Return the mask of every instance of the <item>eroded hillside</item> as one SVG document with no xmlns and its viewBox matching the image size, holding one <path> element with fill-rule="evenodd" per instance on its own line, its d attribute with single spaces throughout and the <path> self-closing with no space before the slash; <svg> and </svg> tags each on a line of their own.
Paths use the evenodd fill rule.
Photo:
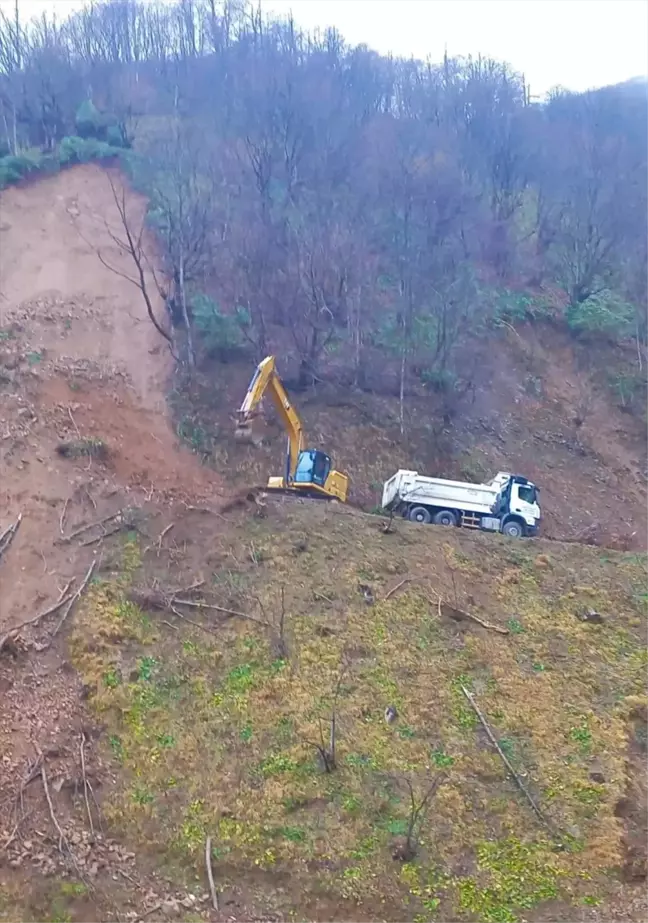
<svg viewBox="0 0 648 923">
<path fill-rule="evenodd" d="M 180 447 L 168 421 L 164 402 L 169 364 L 135 287 L 100 261 L 124 268 L 109 233 L 115 203 L 102 170 L 86 166 L 2 195 L 0 205 L 2 500 L 0 532 L 23 514 L 14 538 L 0 557 L 0 783 L 2 787 L 1 919 L 289 919 L 645 919 L 645 560 L 639 554 L 541 540 L 526 543 L 400 523 L 385 533 L 380 516 L 310 503 L 229 501 L 234 486 L 268 475 L 281 458 L 280 435 L 254 459 L 229 443 L 230 418 L 251 370 L 242 365 L 220 365 L 197 407 L 175 402 L 179 431 L 196 451 Z M 510 360 L 486 371 L 469 417 L 455 423 L 455 461 L 468 474 L 499 467 L 521 467 L 546 487 L 545 509 L 564 534 L 608 513 L 639 532 L 640 464 L 632 436 L 601 395 L 578 430 L 585 455 L 564 445 L 583 373 L 560 343 L 501 343 Z M 435 446 L 421 437 L 431 405 L 420 402 L 421 425 L 408 446 L 401 444 L 389 401 L 356 396 L 340 408 L 318 393 L 299 402 L 315 441 L 333 449 L 368 507 L 380 481 L 402 463 L 432 464 Z M 546 363 L 542 391 L 531 399 L 524 387 L 529 348 Z M 84 592 L 67 616 L 65 607 L 14 632 L 78 588 Z M 435 785 L 408 839 L 410 788 L 417 806 Z M 206 839 L 219 902 L 215 911 L 206 875 Z M 584 501 L 567 503 L 585 482 L 597 484 Z M 496 752 L 471 702 L 478 707 L 502 752 Z M 518 789 L 502 753 L 536 806 Z M 332 713 L 336 728 L 334 761 L 329 743 Z M 215 416 L 201 416 L 208 393 Z"/>
</svg>

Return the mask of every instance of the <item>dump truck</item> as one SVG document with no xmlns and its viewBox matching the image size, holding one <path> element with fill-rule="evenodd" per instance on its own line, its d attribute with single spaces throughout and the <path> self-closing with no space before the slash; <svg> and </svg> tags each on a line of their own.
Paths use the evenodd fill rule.
<svg viewBox="0 0 648 923">
<path fill-rule="evenodd" d="M 399 514 L 415 523 L 445 525 L 499 532 L 512 537 L 533 536 L 537 534 L 541 517 L 537 486 L 524 477 L 500 471 L 490 482 L 481 484 L 428 477 L 413 471 L 401 469 L 383 484 L 382 507 L 391 514 Z"/>
</svg>

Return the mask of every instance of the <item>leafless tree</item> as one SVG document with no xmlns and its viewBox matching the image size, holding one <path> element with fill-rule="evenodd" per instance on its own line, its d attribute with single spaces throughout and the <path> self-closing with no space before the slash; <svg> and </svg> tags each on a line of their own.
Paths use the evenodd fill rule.
<svg viewBox="0 0 648 923">
<path fill-rule="evenodd" d="M 337 753 L 336 749 L 338 728 L 338 704 L 344 679 L 348 671 L 348 663 L 343 654 L 341 658 L 339 672 L 327 716 L 317 716 L 319 739 L 314 741 L 303 737 L 304 742 L 316 750 L 320 758 L 323 769 L 327 774 L 335 771 L 337 767 Z"/>
<path fill-rule="evenodd" d="M 409 796 L 409 811 L 406 832 L 403 838 L 394 845 L 393 858 L 405 862 L 410 862 L 415 856 L 417 852 L 417 842 L 420 826 L 430 805 L 440 786 L 446 782 L 448 777 L 446 773 L 441 772 L 431 780 L 427 779 L 423 785 L 417 790 L 411 778 L 401 775 L 391 775 L 390 778 L 398 785 L 405 787 Z"/>
<path fill-rule="evenodd" d="M 168 343 L 175 358 L 173 337 L 156 315 L 151 294 L 147 273 L 151 274 L 158 292 L 164 294 L 164 289 L 146 252 L 146 220 L 144 215 L 138 220 L 134 219 L 132 210 L 129 206 L 126 188 L 123 183 L 116 183 L 112 175 L 107 171 L 106 176 L 109 183 L 119 222 L 119 229 L 115 229 L 105 220 L 105 226 L 110 238 L 120 253 L 126 254 L 132 262 L 134 270 L 132 275 L 114 266 L 101 250 L 96 248 L 79 229 L 79 233 L 95 251 L 102 264 L 112 272 L 136 286 L 141 293 L 150 320 L 157 331 Z"/>
</svg>

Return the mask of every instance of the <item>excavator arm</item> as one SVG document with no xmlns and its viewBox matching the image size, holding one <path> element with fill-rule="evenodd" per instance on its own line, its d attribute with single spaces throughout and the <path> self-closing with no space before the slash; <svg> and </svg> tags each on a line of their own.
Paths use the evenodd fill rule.
<svg viewBox="0 0 648 923">
<path fill-rule="evenodd" d="M 251 420 L 258 414 L 258 407 L 265 394 L 269 393 L 288 437 L 287 481 L 291 480 L 294 476 L 304 441 L 304 434 L 301 421 L 290 401 L 276 369 L 276 364 L 274 356 L 269 356 L 259 364 L 253 376 L 242 404 L 239 410 L 236 430 L 238 438 L 246 439 L 249 433 Z"/>
</svg>

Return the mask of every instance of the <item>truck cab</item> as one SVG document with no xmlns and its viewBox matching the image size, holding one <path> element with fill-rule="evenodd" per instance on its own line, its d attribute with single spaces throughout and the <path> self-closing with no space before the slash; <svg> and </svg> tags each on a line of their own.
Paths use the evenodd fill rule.
<svg viewBox="0 0 648 923">
<path fill-rule="evenodd" d="M 492 510 L 494 516 L 501 520 L 501 529 L 510 535 L 526 535 L 531 536 L 537 534 L 538 526 L 541 516 L 538 500 L 538 487 L 523 476 L 507 474 L 500 472 L 494 480 L 502 485 Z M 519 524 L 520 532 L 515 533 L 515 524 Z"/>
</svg>

